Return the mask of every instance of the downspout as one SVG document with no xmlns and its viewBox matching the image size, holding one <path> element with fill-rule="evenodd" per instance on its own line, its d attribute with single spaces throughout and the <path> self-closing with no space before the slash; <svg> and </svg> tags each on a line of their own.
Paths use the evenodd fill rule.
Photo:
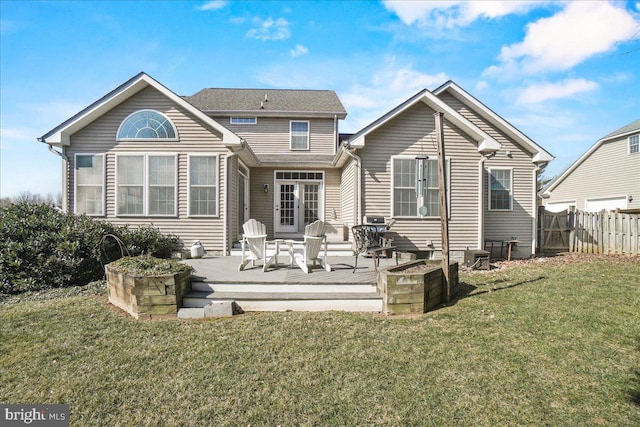
<svg viewBox="0 0 640 427">
<path fill-rule="evenodd" d="M 478 248 L 484 251 L 484 202 L 485 198 L 484 189 L 484 163 L 487 158 L 483 154 L 479 161 L 478 166 L 478 231 Z"/>
<path fill-rule="evenodd" d="M 337 152 L 337 149 L 340 142 L 339 140 L 338 125 L 337 119 L 337 115 L 334 115 L 334 141 L 333 152 L 334 156 Z"/>
<path fill-rule="evenodd" d="M 246 141 L 242 140 L 242 147 L 236 151 L 233 151 L 225 157 L 225 181 L 224 190 L 225 212 L 223 222 L 223 255 L 227 257 L 230 253 L 230 243 L 228 227 L 229 223 L 230 207 L 228 196 L 229 194 L 230 160 L 241 152 L 245 150 L 247 146 Z"/>
<path fill-rule="evenodd" d="M 58 156 L 62 159 L 62 172 L 61 176 L 62 182 L 62 209 L 64 212 L 68 212 L 68 184 L 67 180 L 68 172 L 68 166 L 69 158 L 64 151 L 65 149 L 63 145 L 61 148 L 62 152 L 58 151 L 54 149 L 52 144 L 48 143 L 42 138 L 36 138 L 40 142 L 48 144 L 48 150 Z"/>
<path fill-rule="evenodd" d="M 532 184 L 533 192 L 533 198 L 532 205 L 533 211 L 532 234 L 532 257 L 536 254 L 537 243 L 538 217 L 537 195 L 538 191 L 537 186 L 537 178 L 538 172 L 542 169 L 539 165 L 535 165 L 532 173 L 533 179 L 533 186 Z"/>
<path fill-rule="evenodd" d="M 345 152 L 356 161 L 356 166 L 357 172 L 356 176 L 357 192 L 356 199 L 357 197 L 357 202 L 356 206 L 357 210 L 357 214 L 356 225 L 361 224 L 362 216 L 362 211 L 361 196 L 362 192 L 361 181 L 361 158 L 357 155 L 353 153 L 350 149 L 346 148 Z"/>
</svg>

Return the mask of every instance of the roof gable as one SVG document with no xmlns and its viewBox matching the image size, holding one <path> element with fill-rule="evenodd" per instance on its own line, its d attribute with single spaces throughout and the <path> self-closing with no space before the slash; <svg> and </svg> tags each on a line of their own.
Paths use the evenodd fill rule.
<svg viewBox="0 0 640 427">
<path fill-rule="evenodd" d="M 550 183 L 541 191 L 542 195 L 547 195 L 571 174 L 581 164 L 585 161 L 601 146 L 605 143 L 614 139 L 624 137 L 640 131 L 640 119 L 638 119 L 606 135 L 600 139 L 586 152 L 568 168 L 563 173 Z"/>
<path fill-rule="evenodd" d="M 450 80 L 435 90 L 434 94 L 438 96 L 447 91 L 467 105 L 471 107 L 480 115 L 517 142 L 524 148 L 532 154 L 532 162 L 537 163 L 545 163 L 555 159 L 552 155 L 511 124 L 477 99 L 463 89 L 454 82 Z"/>
<path fill-rule="evenodd" d="M 269 89 L 235 89 L 209 88 L 202 90 L 191 96 L 184 98 L 190 103 L 200 110 L 210 113 L 227 114 L 282 115 L 302 114 L 307 116 L 322 115 L 333 117 L 335 115 L 341 118 L 346 117 L 346 112 L 336 93 L 329 90 L 291 90 Z"/>
<path fill-rule="evenodd" d="M 175 103 L 201 120 L 221 135 L 224 144 L 228 146 L 238 146 L 242 144 L 241 138 L 205 114 L 145 73 L 141 72 L 87 107 L 51 130 L 37 140 L 50 145 L 62 146 L 70 144 L 70 136 L 90 123 L 147 87 L 153 87 Z"/>
<path fill-rule="evenodd" d="M 427 105 L 435 111 L 444 113 L 445 119 L 451 122 L 470 136 L 478 143 L 478 151 L 484 154 L 494 152 L 501 148 L 501 144 L 472 123 L 426 89 L 424 89 L 370 124 L 349 138 L 348 143 L 355 148 L 360 148 L 365 146 L 366 136 L 383 125 L 396 117 L 417 103 L 421 102 Z"/>
</svg>

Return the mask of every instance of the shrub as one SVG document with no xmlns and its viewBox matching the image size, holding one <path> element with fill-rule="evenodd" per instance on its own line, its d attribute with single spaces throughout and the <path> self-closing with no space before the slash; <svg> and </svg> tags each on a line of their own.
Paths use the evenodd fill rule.
<svg viewBox="0 0 640 427">
<path fill-rule="evenodd" d="M 109 265 L 118 272 L 136 276 L 151 276 L 173 274 L 188 271 L 193 271 L 192 267 L 185 264 L 179 263 L 175 260 L 161 259 L 148 255 L 143 255 L 134 257 L 124 257 L 117 260 Z"/>
<path fill-rule="evenodd" d="M 104 275 L 103 265 L 122 256 L 116 239 L 102 239 L 107 235 L 115 236 L 123 242 L 131 255 L 148 253 L 158 256 L 168 257 L 178 240 L 175 236 L 163 236 L 158 230 L 151 227 L 142 227 L 138 229 L 117 226 L 105 221 L 94 220 L 88 217 L 64 213 L 53 207 L 41 204 L 19 203 L 0 208 L 0 291 L 10 293 L 87 284 L 91 281 L 101 279 Z"/>
</svg>

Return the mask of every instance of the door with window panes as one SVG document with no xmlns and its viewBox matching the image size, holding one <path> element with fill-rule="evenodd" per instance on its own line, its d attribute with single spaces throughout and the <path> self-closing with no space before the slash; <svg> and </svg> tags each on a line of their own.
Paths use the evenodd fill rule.
<svg viewBox="0 0 640 427">
<path fill-rule="evenodd" d="M 274 214 L 276 234 L 303 234 L 305 226 L 323 217 L 323 196 L 324 176 L 323 172 L 285 171 L 277 171 L 275 183 L 275 210 Z"/>
</svg>

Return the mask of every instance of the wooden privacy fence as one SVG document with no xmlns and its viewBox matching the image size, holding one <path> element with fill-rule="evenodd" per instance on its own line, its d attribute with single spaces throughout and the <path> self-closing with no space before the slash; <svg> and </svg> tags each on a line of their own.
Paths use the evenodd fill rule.
<svg viewBox="0 0 640 427">
<path fill-rule="evenodd" d="M 538 252 L 543 253 L 571 252 L 586 253 L 640 255 L 640 215 L 606 211 L 597 212 L 565 211 L 556 213 L 548 212 L 542 206 L 539 210 L 538 225 L 538 239 L 539 245 Z"/>
<path fill-rule="evenodd" d="M 589 212 L 577 211 L 568 213 L 573 222 L 569 236 L 569 248 L 570 252 L 587 253 L 612 254 L 640 255 L 640 215 L 606 211 L 596 212 Z"/>
</svg>

